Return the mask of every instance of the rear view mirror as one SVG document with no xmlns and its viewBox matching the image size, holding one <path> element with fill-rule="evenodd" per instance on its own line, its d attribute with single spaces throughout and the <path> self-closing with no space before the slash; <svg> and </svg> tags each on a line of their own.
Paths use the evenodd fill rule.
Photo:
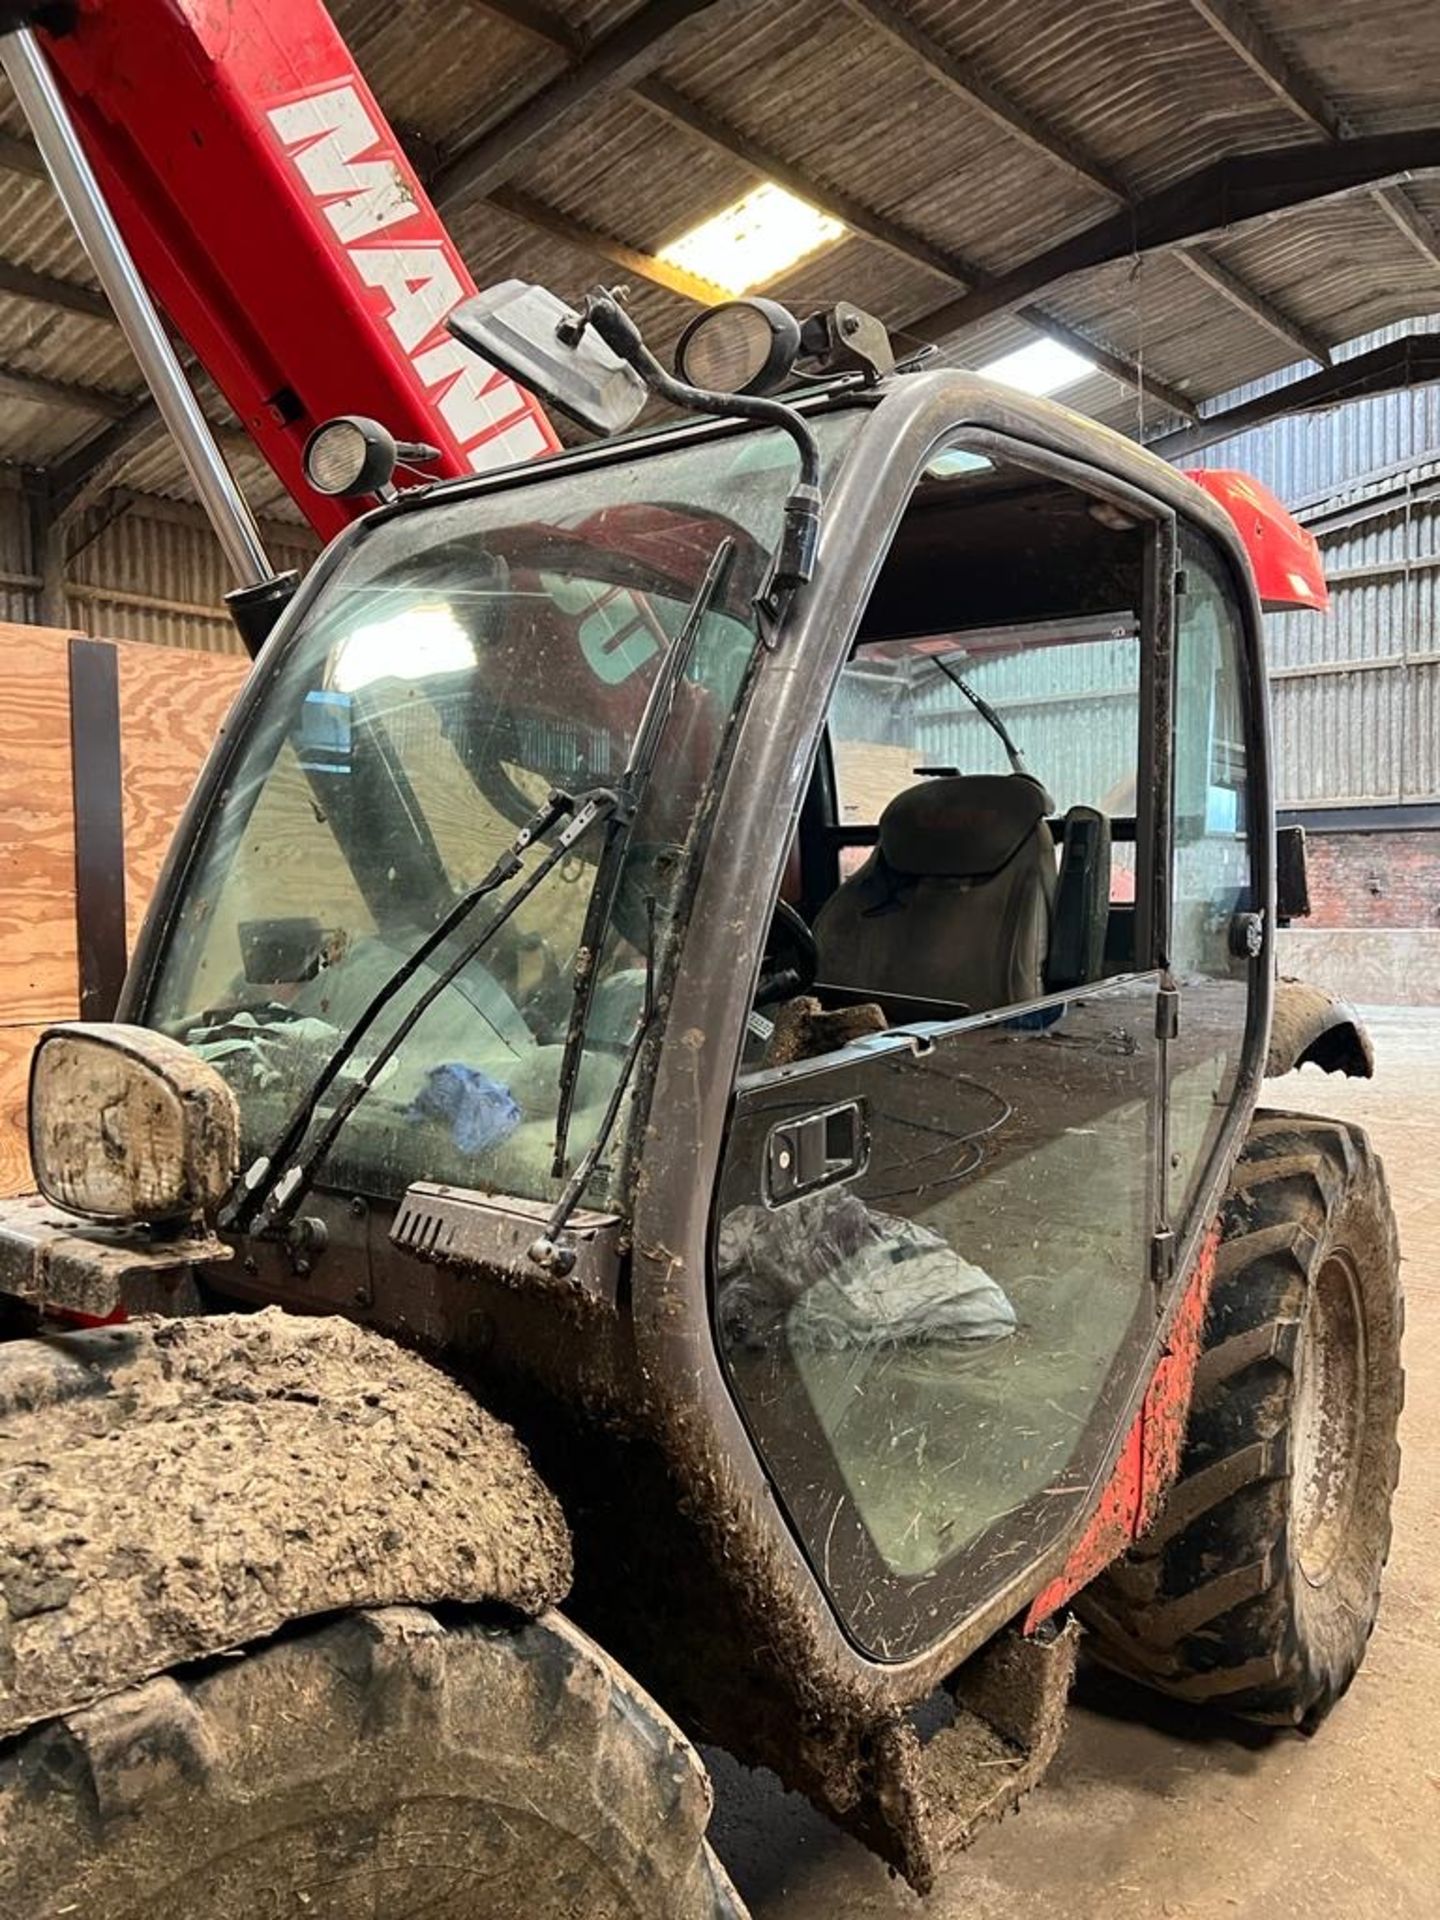
<svg viewBox="0 0 1440 1920">
<path fill-rule="evenodd" d="M 647 389 L 639 375 L 604 343 L 578 313 L 546 289 L 517 280 L 507 280 L 459 304 L 446 319 L 449 332 L 503 372 L 589 430 L 600 435 L 616 434 L 632 425 L 645 404 Z"/>
<path fill-rule="evenodd" d="M 1296 918 L 1308 917 L 1311 911 L 1309 894 L 1305 829 L 1301 825 L 1276 828 L 1276 913 L 1278 922 L 1283 925 Z"/>
</svg>

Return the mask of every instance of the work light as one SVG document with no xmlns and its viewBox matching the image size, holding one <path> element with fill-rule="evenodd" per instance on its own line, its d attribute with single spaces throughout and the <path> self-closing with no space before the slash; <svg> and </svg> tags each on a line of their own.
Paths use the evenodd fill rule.
<svg viewBox="0 0 1440 1920">
<path fill-rule="evenodd" d="M 685 328 L 676 347 L 676 370 L 682 380 L 704 391 L 739 394 L 764 394 L 778 390 L 790 373 L 801 348 L 801 328 L 794 316 L 779 303 L 761 298 L 729 301 L 703 311 Z"/>
<path fill-rule="evenodd" d="M 235 1177 L 239 1154 L 239 1116 L 234 1094 L 215 1068 L 175 1040 L 152 1030 L 109 1023 L 67 1024 L 52 1027 L 42 1036 L 32 1060 L 29 1100 L 29 1147 L 37 1184 L 50 1204 L 92 1219 L 122 1223 L 169 1221 L 213 1211 Z"/>
</svg>

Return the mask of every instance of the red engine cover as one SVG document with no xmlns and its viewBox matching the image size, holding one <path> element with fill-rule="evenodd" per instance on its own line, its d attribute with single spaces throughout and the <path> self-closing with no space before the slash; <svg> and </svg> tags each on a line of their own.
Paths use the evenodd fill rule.
<svg viewBox="0 0 1440 1920">
<path fill-rule="evenodd" d="M 1189 469 L 1186 476 L 1224 508 L 1237 528 L 1249 558 L 1262 607 L 1268 612 L 1304 608 L 1327 612 L 1330 600 L 1317 541 L 1261 482 L 1239 470 Z"/>
</svg>

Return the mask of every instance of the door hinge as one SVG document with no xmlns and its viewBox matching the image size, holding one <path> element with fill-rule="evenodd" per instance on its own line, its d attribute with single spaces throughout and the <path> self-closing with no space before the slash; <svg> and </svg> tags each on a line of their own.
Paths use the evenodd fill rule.
<svg viewBox="0 0 1440 1920">
<path fill-rule="evenodd" d="M 1173 1231 L 1169 1229 L 1161 1229 L 1152 1236 L 1150 1254 L 1150 1276 L 1153 1287 L 1158 1291 L 1164 1288 L 1172 1276 L 1174 1264 L 1175 1243 Z"/>
<path fill-rule="evenodd" d="M 1157 991 L 1155 1018 L 1155 1035 L 1158 1040 L 1165 1041 L 1176 1039 L 1179 1031 L 1180 1011 L 1180 994 L 1177 988 L 1161 986 Z"/>
</svg>

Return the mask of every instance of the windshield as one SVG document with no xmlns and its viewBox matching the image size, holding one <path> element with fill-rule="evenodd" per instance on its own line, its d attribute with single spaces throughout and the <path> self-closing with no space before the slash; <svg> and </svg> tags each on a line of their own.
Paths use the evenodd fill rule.
<svg viewBox="0 0 1440 1920">
<path fill-rule="evenodd" d="M 721 585 L 699 623 L 654 777 L 640 798 L 611 907 L 592 957 L 581 946 L 604 830 L 585 834 L 425 1010 L 348 1120 L 320 1172 L 321 1183 L 396 1199 L 414 1179 L 439 1180 L 549 1201 L 562 1187 L 553 1165 L 561 1069 L 577 974 L 594 962 L 595 974 L 567 1139 L 571 1167 L 593 1139 L 646 1003 L 646 965 L 661 952 L 684 881 L 707 788 L 757 642 L 750 603 L 764 576 L 795 467 L 792 443 L 781 434 L 717 440 L 402 515 L 363 534 L 312 600 L 233 758 L 169 925 L 146 1017 L 211 1060 L 238 1093 L 246 1162 L 265 1153 L 376 993 L 502 855 L 556 787 L 576 795 L 620 777 L 656 677 L 721 542 L 733 543 Z M 523 872 L 484 899 L 422 964 L 365 1033 L 317 1118 L 321 1120 L 525 877 Z M 602 1205 L 623 1144 L 624 1114 L 585 1199 Z M 836 415 L 824 437 L 831 450 L 847 439 L 854 416 Z"/>
</svg>

